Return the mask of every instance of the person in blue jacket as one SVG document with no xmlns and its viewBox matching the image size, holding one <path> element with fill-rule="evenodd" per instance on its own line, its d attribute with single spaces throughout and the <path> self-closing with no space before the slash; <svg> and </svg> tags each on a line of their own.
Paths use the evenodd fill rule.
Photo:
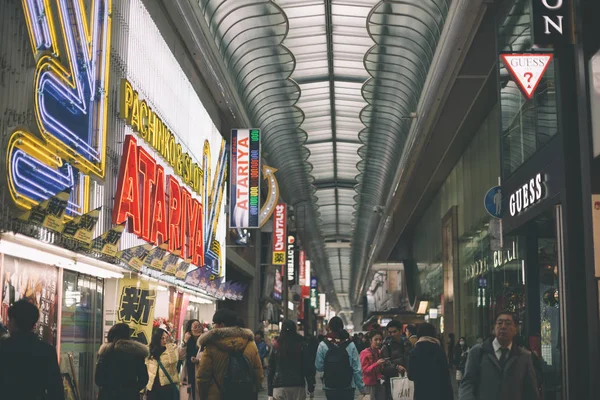
<svg viewBox="0 0 600 400">
<path fill-rule="evenodd" d="M 359 354 L 355 345 L 351 340 L 350 335 L 344 329 L 343 321 L 338 317 L 333 317 L 328 324 L 328 333 L 324 340 L 318 346 L 315 364 L 316 370 L 320 372 L 324 372 L 323 383 L 323 388 L 326 394 L 327 400 L 353 400 L 357 388 L 361 393 L 365 393 L 365 391 Z"/>
</svg>

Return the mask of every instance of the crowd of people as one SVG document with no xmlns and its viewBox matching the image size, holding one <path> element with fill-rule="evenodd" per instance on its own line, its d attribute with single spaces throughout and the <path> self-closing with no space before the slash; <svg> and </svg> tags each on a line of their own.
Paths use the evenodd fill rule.
<svg viewBox="0 0 600 400">
<path fill-rule="evenodd" d="M 535 366 L 535 356 L 516 342 L 518 323 L 513 313 L 502 312 L 497 315 L 494 333 L 488 340 L 469 347 L 464 336 L 456 343 L 451 339 L 446 352 L 437 336 L 433 325 L 426 323 L 404 329 L 400 322 L 392 321 L 383 329 L 375 329 L 364 335 L 349 336 L 340 317 L 330 318 L 326 335 L 318 338 L 301 336 L 297 331 L 295 321 L 286 320 L 282 324 L 280 334 L 271 344 L 266 343 L 263 332 L 251 332 L 234 312 L 224 309 L 214 313 L 212 330 L 205 333 L 199 320 L 188 321 L 182 343 L 174 343 L 166 330 L 156 328 L 149 347 L 130 339 L 130 328 L 125 324 L 116 324 L 109 331 L 106 343 L 99 348 L 95 380 L 99 388 L 99 400 L 224 400 L 257 399 L 266 374 L 268 395 L 272 400 L 304 400 L 313 394 L 317 385 L 317 372 L 322 372 L 322 385 L 328 400 L 352 400 L 357 391 L 373 400 L 397 400 L 395 381 L 413 382 L 414 390 L 402 389 L 401 398 L 417 400 L 450 400 L 455 398 L 452 383 L 455 373 L 459 400 L 539 400 L 543 390 Z M 55 348 L 39 339 L 33 331 L 39 317 L 39 310 L 32 303 L 22 300 L 14 303 L 8 310 L 8 332 L 0 342 L 0 387 L 4 398 L 28 400 L 64 400 L 64 391 Z"/>
</svg>

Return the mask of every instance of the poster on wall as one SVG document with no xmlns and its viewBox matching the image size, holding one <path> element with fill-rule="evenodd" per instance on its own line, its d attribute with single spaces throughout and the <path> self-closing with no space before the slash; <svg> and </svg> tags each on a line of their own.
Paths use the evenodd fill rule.
<svg viewBox="0 0 600 400">
<path fill-rule="evenodd" d="M 285 265 L 286 261 L 287 243 L 286 244 L 287 226 L 286 228 L 287 217 L 286 213 L 287 209 L 285 204 L 280 203 L 276 205 L 273 220 L 273 234 L 272 265 Z"/>
<path fill-rule="evenodd" d="M 230 204 L 230 228 L 259 228 L 260 201 L 260 179 L 261 171 L 260 148 L 260 130 L 256 129 L 232 129 L 231 134 L 231 166 L 230 191 L 231 195 Z"/>
<path fill-rule="evenodd" d="M 132 333 L 132 339 L 136 340 L 144 344 L 149 344 L 152 334 L 155 306 L 157 293 L 155 288 L 151 286 L 148 281 L 128 278 L 124 278 L 119 281 L 118 297 L 117 318 L 117 323 L 125 323 L 129 325 Z"/>
<path fill-rule="evenodd" d="M 42 340 L 56 346 L 57 332 L 57 319 L 58 281 L 58 269 L 53 266 L 49 266 L 5 256 L 4 261 L 4 270 L 2 282 L 2 303 L 1 316 L 4 323 L 8 320 L 8 309 L 11 304 L 20 299 L 26 299 L 38 307 L 40 311 L 40 317 L 35 331 Z"/>
</svg>

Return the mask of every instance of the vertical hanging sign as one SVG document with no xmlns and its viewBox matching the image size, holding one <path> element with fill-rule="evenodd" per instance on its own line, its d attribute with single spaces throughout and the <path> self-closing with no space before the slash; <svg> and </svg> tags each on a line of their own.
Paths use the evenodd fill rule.
<svg viewBox="0 0 600 400">
<path fill-rule="evenodd" d="M 287 249 L 286 238 L 287 231 L 286 230 L 286 206 L 287 205 L 280 203 L 275 207 L 273 223 L 273 248 L 272 265 L 285 265 L 286 261 L 286 253 Z"/>
<path fill-rule="evenodd" d="M 534 44 L 539 45 L 551 45 L 571 43 L 573 34 L 572 32 L 571 15 L 572 4 L 570 0 L 532 0 L 532 17 L 534 38 Z"/>
<path fill-rule="evenodd" d="M 230 228 L 259 228 L 260 196 L 260 176 L 261 172 L 260 153 L 260 130 L 256 129 L 232 129 L 231 140 L 231 176 L 230 180 L 231 184 L 230 199 Z"/>
<path fill-rule="evenodd" d="M 528 99 L 532 98 L 538 85 L 549 66 L 553 58 L 553 54 L 549 53 L 544 54 L 538 53 L 532 53 L 528 54 L 501 54 L 501 58 L 514 79 L 523 93 Z"/>
<path fill-rule="evenodd" d="M 295 285 L 295 273 L 296 275 L 295 268 L 296 270 L 295 261 L 295 236 L 290 234 L 287 238 L 287 279 L 289 285 Z"/>
</svg>

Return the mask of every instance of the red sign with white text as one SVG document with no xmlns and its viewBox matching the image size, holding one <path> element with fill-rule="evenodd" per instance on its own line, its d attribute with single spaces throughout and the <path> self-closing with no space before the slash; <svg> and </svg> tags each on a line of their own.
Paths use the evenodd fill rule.
<svg viewBox="0 0 600 400">
<path fill-rule="evenodd" d="M 204 265 L 204 257 L 203 206 L 196 197 L 172 175 L 165 176 L 164 168 L 142 147 L 137 145 L 137 139 L 131 135 L 126 135 L 113 210 L 112 222 L 116 225 L 128 221 L 129 231 L 151 244 L 159 245 L 168 242 L 170 253 L 180 249 L 182 259 L 190 259 L 192 264 L 200 267 Z"/>
<path fill-rule="evenodd" d="M 274 212 L 273 227 L 273 248 L 272 265 L 285 265 L 286 261 L 287 244 L 286 240 L 287 236 L 286 223 L 286 205 L 281 203 L 276 205 Z"/>
</svg>

